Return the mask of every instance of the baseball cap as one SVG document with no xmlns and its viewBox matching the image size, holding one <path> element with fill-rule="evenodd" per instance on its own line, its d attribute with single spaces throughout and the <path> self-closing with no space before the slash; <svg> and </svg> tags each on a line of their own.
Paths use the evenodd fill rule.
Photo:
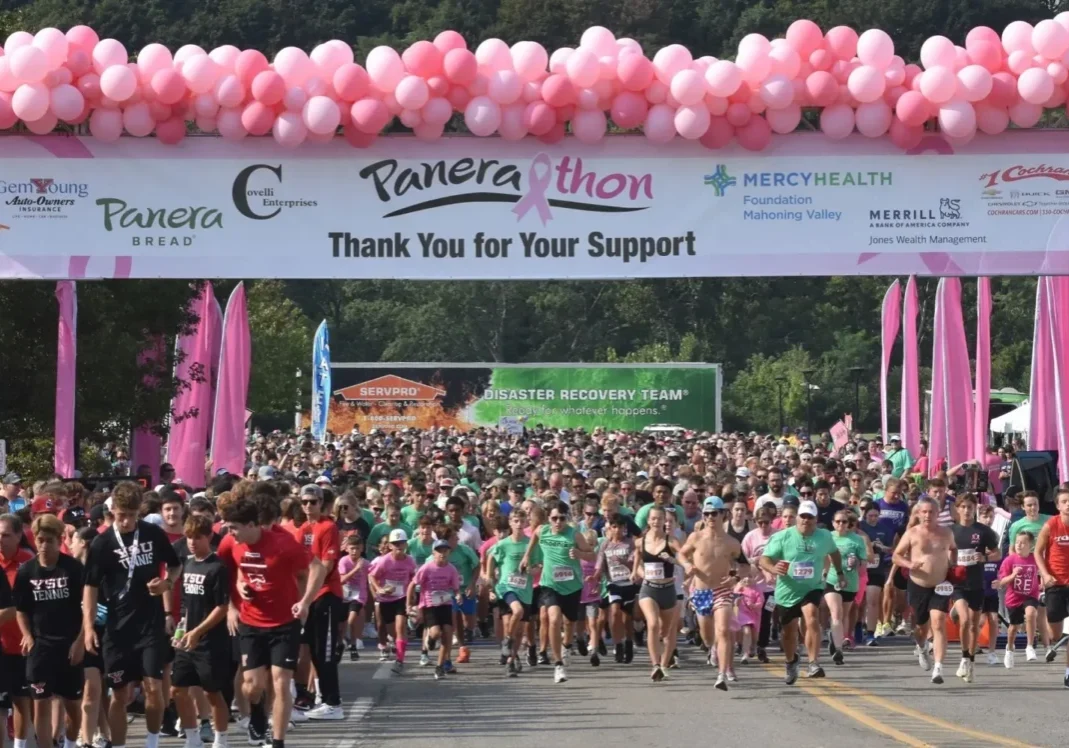
<svg viewBox="0 0 1069 748">
<path fill-rule="evenodd" d="M 15 472 L 11 472 L 4 476 L 3 482 L 6 484 L 21 484 L 22 480 L 21 476 Z"/>
<path fill-rule="evenodd" d="M 55 513 L 55 510 L 53 500 L 49 497 L 42 496 L 34 499 L 31 505 L 31 514 L 35 516 L 41 514 Z"/>
<path fill-rule="evenodd" d="M 706 498 L 703 504 L 703 511 L 709 510 L 712 511 L 719 511 L 724 509 L 724 501 L 719 497 L 712 496 Z"/>
<path fill-rule="evenodd" d="M 321 475 L 315 479 L 315 483 L 324 485 L 328 486 L 332 486 L 332 481 L 327 475 Z"/>
<path fill-rule="evenodd" d="M 747 467 L 743 466 L 738 468 L 736 472 L 736 477 L 746 479 L 750 477 L 750 471 Z"/>
<path fill-rule="evenodd" d="M 71 507 L 63 512 L 63 522 L 67 525 L 77 527 L 81 527 L 87 525 L 87 518 L 85 510 L 81 507 Z"/>
<path fill-rule="evenodd" d="M 507 489 L 509 484 L 507 480 L 499 477 L 494 479 L 491 484 L 491 487 L 503 489 Z"/>
<path fill-rule="evenodd" d="M 440 540 L 435 541 L 432 547 L 433 551 L 446 550 L 450 550 L 451 547 L 447 541 L 439 539 Z"/>
<path fill-rule="evenodd" d="M 403 528 L 397 528 L 390 531 L 388 538 L 388 543 L 407 543 L 408 539 L 407 534 Z"/>
<path fill-rule="evenodd" d="M 322 489 L 318 486 L 314 484 L 308 484 L 303 486 L 300 493 L 301 496 L 312 496 L 321 501 L 323 497 Z"/>
<path fill-rule="evenodd" d="M 798 516 L 808 515 L 814 517 L 818 516 L 818 509 L 815 503 L 810 501 L 801 502 L 801 503 L 798 509 Z"/>
<path fill-rule="evenodd" d="M 257 474 L 259 480 L 269 480 L 275 478 L 277 475 L 277 470 L 274 466 L 266 465 L 260 467 Z"/>
</svg>

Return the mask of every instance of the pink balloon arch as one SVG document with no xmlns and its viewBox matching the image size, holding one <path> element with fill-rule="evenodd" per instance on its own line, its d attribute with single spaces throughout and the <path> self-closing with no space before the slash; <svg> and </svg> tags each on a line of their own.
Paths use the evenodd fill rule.
<svg viewBox="0 0 1069 748">
<path fill-rule="evenodd" d="M 735 141 L 749 151 L 767 148 L 774 134 L 789 134 L 799 127 L 806 109 L 818 112 L 820 129 L 831 139 L 842 139 L 856 131 L 869 138 L 886 137 L 908 151 L 936 128 L 955 143 L 965 143 L 979 132 L 994 136 L 1011 126 L 1030 128 L 1039 122 L 1045 110 L 1064 106 L 1069 92 L 1069 12 L 1035 24 L 1015 20 L 1000 33 L 986 27 L 973 28 L 961 46 L 942 36 L 929 37 L 919 51 L 919 64 L 905 62 L 887 32 L 836 27 L 823 32 L 812 20 L 797 20 L 776 40 L 752 33 L 741 40 L 734 60 L 698 57 L 682 45 L 669 45 L 648 56 L 639 43 L 598 26 L 585 30 L 577 46 L 549 51 L 536 42 L 487 39 L 471 51 L 461 34 L 448 30 L 399 51 L 383 46 L 372 49 L 362 67 L 348 42 L 332 40 L 306 51 L 288 46 L 270 60 L 259 51 L 226 45 L 207 51 L 193 44 L 172 51 L 156 42 L 141 49 L 133 60 L 121 41 L 100 38 L 88 26 L 11 33 L 0 50 L 0 128 L 9 129 L 21 121 L 33 134 L 48 134 L 60 124 L 86 124 L 94 138 L 112 142 L 125 134 L 177 144 L 193 129 L 232 140 L 271 134 L 280 145 L 294 148 L 307 141 L 326 142 L 340 134 L 355 147 L 368 147 L 396 119 L 422 140 L 438 139 L 456 112 L 474 136 L 520 140 L 529 136 L 551 144 L 569 132 L 582 143 L 599 143 L 611 129 L 642 130 L 649 140 L 662 144 L 679 137 L 716 149 Z"/>
</svg>

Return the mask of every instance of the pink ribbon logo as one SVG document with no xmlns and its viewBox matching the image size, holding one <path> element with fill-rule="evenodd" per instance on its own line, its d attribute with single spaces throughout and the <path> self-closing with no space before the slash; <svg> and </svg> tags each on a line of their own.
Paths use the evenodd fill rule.
<svg viewBox="0 0 1069 748">
<path fill-rule="evenodd" d="M 552 162 L 548 154 L 540 153 L 532 160 L 528 175 L 529 190 L 516 205 L 512 211 L 517 217 L 517 221 L 521 220 L 532 208 L 536 209 L 543 225 L 553 217 L 551 212 L 546 193 L 551 181 Z M 539 166 L 544 168 L 543 173 L 539 173 Z"/>
</svg>

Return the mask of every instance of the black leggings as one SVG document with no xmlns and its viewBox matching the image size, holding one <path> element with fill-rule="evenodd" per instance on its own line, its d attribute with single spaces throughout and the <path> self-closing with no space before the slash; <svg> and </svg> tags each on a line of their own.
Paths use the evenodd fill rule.
<svg viewBox="0 0 1069 748">
<path fill-rule="evenodd" d="M 773 592 L 767 592 L 763 595 L 765 604 L 762 608 L 760 626 L 757 647 L 764 649 L 768 647 L 770 640 L 771 627 L 774 615 L 774 611 L 768 610 L 767 604 L 769 599 L 773 596 Z"/>
</svg>

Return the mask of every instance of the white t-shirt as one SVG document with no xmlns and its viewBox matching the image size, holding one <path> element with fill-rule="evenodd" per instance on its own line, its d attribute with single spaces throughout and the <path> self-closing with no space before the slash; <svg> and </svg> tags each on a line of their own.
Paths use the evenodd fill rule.
<svg viewBox="0 0 1069 748">
<path fill-rule="evenodd" d="M 474 552 L 478 553 L 482 541 L 478 529 L 468 522 L 464 521 L 459 529 L 457 533 L 458 539 L 461 543 L 468 545 Z"/>
<path fill-rule="evenodd" d="M 781 510 L 784 497 L 777 497 L 770 493 L 766 493 L 755 501 L 754 509 L 755 511 L 768 503 L 772 503 L 778 512 Z"/>
</svg>

